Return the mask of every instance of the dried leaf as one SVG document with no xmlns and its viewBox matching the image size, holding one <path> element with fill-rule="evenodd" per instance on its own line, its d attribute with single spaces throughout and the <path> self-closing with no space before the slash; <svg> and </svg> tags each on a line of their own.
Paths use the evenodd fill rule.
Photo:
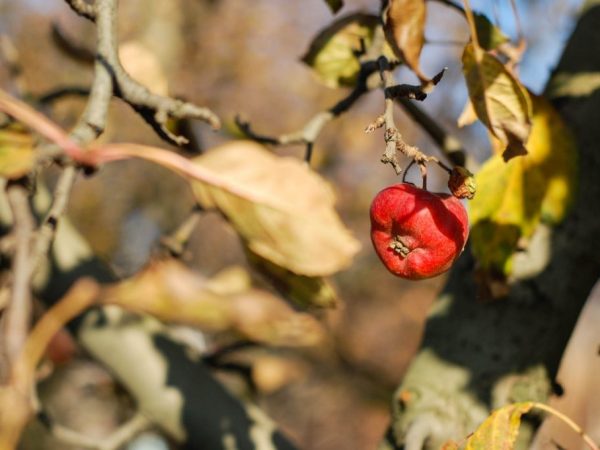
<svg viewBox="0 0 600 450">
<path fill-rule="evenodd" d="M 162 321 L 199 327 L 210 332 L 232 331 L 250 340 L 276 345 L 297 346 L 313 345 L 323 339 L 324 333 L 318 321 L 308 314 L 296 312 L 280 299 L 267 292 L 248 287 L 244 289 L 246 276 L 242 274 L 240 284 L 237 280 L 235 289 L 224 289 L 224 279 L 240 278 L 239 269 L 220 275 L 215 279 L 208 281 L 175 260 L 156 261 L 133 277 L 107 288 L 103 293 L 102 303 L 120 306 L 130 311 L 149 314 Z"/>
<path fill-rule="evenodd" d="M 309 307 L 330 308 L 335 307 L 338 301 L 336 293 L 332 286 L 322 277 L 310 277 L 302 275 L 298 275 L 263 258 L 248 250 L 247 253 L 248 260 L 252 267 L 262 274 L 283 297 L 292 301 L 303 307 Z"/>
<path fill-rule="evenodd" d="M 329 87 L 334 88 L 342 86 L 355 86 L 360 68 L 358 53 L 362 50 L 362 45 L 368 47 L 372 40 L 375 28 L 379 22 L 378 16 L 361 13 L 355 13 L 336 20 L 314 38 L 307 53 L 303 56 L 302 61 L 312 68 L 322 83 Z"/>
<path fill-rule="evenodd" d="M 343 6 L 344 4 L 343 0 L 325 0 L 326 3 L 334 14 L 338 12 Z"/>
<path fill-rule="evenodd" d="M 0 130 L 0 177 L 12 179 L 22 177 L 32 170 L 35 162 L 35 154 L 33 150 L 33 140 L 30 134 L 16 124 Z"/>
<path fill-rule="evenodd" d="M 194 160 L 195 164 L 217 178 L 218 184 L 193 182 L 195 196 L 204 208 L 218 208 L 229 220 L 251 251 L 273 263 L 299 275 L 314 276 L 328 276 L 349 265 L 360 245 L 342 223 L 334 209 L 334 195 L 328 184 L 302 162 L 295 159 L 275 156 L 253 142 L 236 141 L 222 146 Z"/>
<path fill-rule="evenodd" d="M 532 131 L 527 144 L 530 154 L 505 163 L 499 154 L 489 159 L 476 176 L 477 194 L 469 205 L 470 222 L 472 223 L 471 240 L 473 251 L 483 270 L 510 275 L 512 270 L 512 260 L 519 243 L 530 238 L 541 221 L 551 225 L 556 224 L 563 220 L 572 201 L 577 179 L 577 156 L 574 138 L 558 114 L 543 97 L 533 97 L 534 110 Z"/>
<path fill-rule="evenodd" d="M 509 41 L 509 37 L 504 34 L 501 29 L 496 26 L 483 14 L 474 12 L 473 14 L 474 18 L 478 41 L 481 47 L 486 50 L 492 50 Z"/>
<path fill-rule="evenodd" d="M 512 450 L 519 430 L 522 415 L 530 411 L 533 405 L 530 401 L 506 406 L 495 411 L 490 415 L 468 439 L 466 445 L 465 450 Z"/>
<path fill-rule="evenodd" d="M 425 41 L 424 36 L 426 13 L 426 4 L 424 0 L 389 0 L 384 15 L 384 29 L 387 40 L 396 55 L 412 69 L 422 82 L 429 81 L 428 77 L 422 74 L 419 63 L 420 55 Z"/>
<path fill-rule="evenodd" d="M 524 145 L 529 136 L 531 128 L 531 101 L 528 93 L 518 80 L 493 56 L 470 42 L 465 48 L 463 55 L 463 68 L 471 102 L 478 117 L 490 131 L 493 135 L 500 139 L 506 147 L 503 156 L 506 161 L 515 156 L 527 154 L 527 150 Z"/>
</svg>

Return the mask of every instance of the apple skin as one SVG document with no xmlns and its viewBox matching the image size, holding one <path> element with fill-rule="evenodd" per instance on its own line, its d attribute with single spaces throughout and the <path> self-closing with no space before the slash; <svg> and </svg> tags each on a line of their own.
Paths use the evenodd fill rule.
<svg viewBox="0 0 600 450">
<path fill-rule="evenodd" d="M 459 200 L 451 195 L 442 193 L 434 193 L 418 188 L 411 184 L 403 183 L 390 186 L 379 192 L 373 200 L 370 210 L 371 228 L 371 239 L 376 252 L 387 269 L 393 274 L 406 279 L 417 280 L 433 277 L 447 271 L 463 250 L 468 237 L 468 218 L 465 208 Z"/>
</svg>

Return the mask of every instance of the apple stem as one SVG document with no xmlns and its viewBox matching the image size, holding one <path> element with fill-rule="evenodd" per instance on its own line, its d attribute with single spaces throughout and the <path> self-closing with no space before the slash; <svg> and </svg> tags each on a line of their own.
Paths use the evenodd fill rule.
<svg viewBox="0 0 600 450">
<path fill-rule="evenodd" d="M 422 186 L 423 190 L 427 190 L 427 168 L 425 163 L 419 163 L 419 166 L 422 178 Z"/>
<path fill-rule="evenodd" d="M 404 169 L 404 173 L 402 178 L 402 182 L 404 183 L 406 182 L 406 178 L 411 167 L 415 164 L 415 160 L 411 160 L 411 161 L 408 166 Z"/>
</svg>

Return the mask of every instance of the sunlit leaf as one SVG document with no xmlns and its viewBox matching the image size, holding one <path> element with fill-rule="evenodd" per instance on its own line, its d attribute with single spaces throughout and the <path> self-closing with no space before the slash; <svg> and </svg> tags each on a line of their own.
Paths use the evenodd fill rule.
<svg viewBox="0 0 600 450">
<path fill-rule="evenodd" d="M 168 81 L 167 76 L 156 54 L 146 45 L 139 41 L 131 40 L 119 46 L 119 56 L 124 68 L 130 76 L 157 94 L 164 95 L 168 95 Z"/>
<path fill-rule="evenodd" d="M 35 162 L 35 154 L 33 150 L 33 140 L 29 133 L 16 124 L 6 128 L 0 129 L 0 177 L 11 178 L 18 178 L 23 176 L 32 170 Z"/>
<path fill-rule="evenodd" d="M 470 42 L 465 48 L 463 55 L 463 69 L 471 102 L 478 117 L 494 136 L 501 140 L 506 147 L 503 153 L 504 160 L 508 160 L 515 156 L 527 154 L 527 150 L 525 146 L 531 130 L 531 103 L 528 92 L 514 76 L 493 56 Z"/>
<path fill-rule="evenodd" d="M 206 208 L 217 208 L 226 216 L 251 251 L 277 265 L 300 275 L 313 276 L 325 276 L 330 275 L 349 265 L 353 256 L 358 250 L 359 244 L 342 223 L 334 209 L 335 198 L 329 185 L 318 175 L 298 159 L 278 157 L 252 142 L 237 141 L 222 146 L 194 160 L 197 165 L 215 177 L 219 184 L 193 182 L 194 192 L 200 204 Z"/>
<path fill-rule="evenodd" d="M 508 42 L 509 38 L 503 33 L 501 29 L 496 26 L 483 14 L 474 12 L 473 14 L 474 18 L 478 41 L 482 48 L 486 50 L 491 50 L 496 48 L 502 44 Z"/>
<path fill-rule="evenodd" d="M 341 0 L 325 0 L 326 3 L 334 14 L 338 12 L 343 6 L 345 1 Z"/>
<path fill-rule="evenodd" d="M 248 250 L 247 253 L 248 260 L 253 268 L 263 275 L 271 284 L 283 297 L 296 303 L 303 307 L 312 307 L 327 308 L 334 307 L 337 303 L 337 297 L 335 291 L 325 278 L 321 277 L 311 277 L 302 275 L 298 275 L 263 258 Z"/>
<path fill-rule="evenodd" d="M 473 251 L 482 268 L 507 275 L 511 273 L 513 256 L 519 244 L 531 237 L 540 221 L 553 225 L 563 220 L 571 203 L 576 187 L 576 167 L 577 157 L 574 139 L 558 114 L 547 101 L 540 97 L 533 97 L 534 110 L 532 131 L 527 144 L 529 154 L 505 163 L 500 155 L 495 155 L 486 162 L 476 177 L 478 189 L 477 194 L 469 204 L 470 221 L 472 225 L 471 240 Z"/>
<path fill-rule="evenodd" d="M 422 81 L 426 81 L 429 79 L 421 73 L 419 62 L 420 56 L 424 43 L 424 34 L 426 14 L 426 4 L 424 0 L 388 0 L 388 4 L 384 14 L 384 29 L 387 40 L 396 55 L 411 68 Z"/>
<path fill-rule="evenodd" d="M 379 22 L 378 16 L 361 13 L 355 13 L 336 20 L 318 34 L 312 42 L 308 51 L 301 60 L 312 68 L 322 83 L 329 87 L 336 88 L 342 86 L 354 86 L 360 69 L 358 54 L 362 49 L 362 45 L 368 47 L 372 40 L 375 28 Z"/>
<path fill-rule="evenodd" d="M 462 112 L 457 121 L 458 127 L 462 127 L 470 125 L 477 121 L 477 115 L 469 98 L 467 101 L 464 107 Z"/>
<path fill-rule="evenodd" d="M 210 332 L 230 331 L 250 340 L 277 345 L 312 345 L 322 339 L 323 331 L 318 321 L 308 314 L 297 312 L 280 299 L 265 291 L 259 290 L 246 285 L 247 275 L 241 274 L 237 269 L 217 276 L 215 279 L 207 280 L 175 260 L 167 260 L 153 263 L 133 277 L 106 289 L 103 295 L 102 303 L 116 305 L 133 312 L 149 314 L 165 322 L 183 324 L 199 327 Z M 225 280 L 234 281 L 234 288 L 225 285 Z"/>
<path fill-rule="evenodd" d="M 466 445 L 465 450 L 512 450 L 519 430 L 522 415 L 530 411 L 533 405 L 530 401 L 506 406 L 495 411 L 490 415 L 468 439 Z"/>
</svg>

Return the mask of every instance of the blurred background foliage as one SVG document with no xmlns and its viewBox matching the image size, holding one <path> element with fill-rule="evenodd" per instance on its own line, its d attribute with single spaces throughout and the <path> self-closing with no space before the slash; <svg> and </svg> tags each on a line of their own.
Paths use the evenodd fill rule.
<svg viewBox="0 0 600 450">
<path fill-rule="evenodd" d="M 328 332 L 328 344 L 317 350 L 251 353 L 254 380 L 259 391 L 258 401 L 303 450 L 373 449 L 387 427 L 389 399 L 418 345 L 427 311 L 443 281 L 443 277 L 416 283 L 394 278 L 386 272 L 371 249 L 367 211 L 372 197 L 383 187 L 397 181 L 393 171 L 379 162 L 384 140 L 362 131 L 383 110 L 382 92 L 374 92 L 362 98 L 356 106 L 326 127 L 314 146 L 313 168 L 330 181 L 338 197 L 337 210 L 363 246 L 351 267 L 332 278 L 340 300 L 337 308 L 320 314 Z M 235 137 L 234 115 L 243 114 L 260 134 L 275 135 L 300 129 L 310 117 L 336 103 L 346 92 L 324 87 L 300 60 L 315 35 L 333 19 L 323 0 L 286 1 L 256 0 L 249 2 L 230 0 L 128 0 L 120 5 L 120 39 L 124 67 L 150 87 L 212 108 L 225 122 L 224 129 L 216 134 L 200 123 L 192 126 L 201 151 Z M 163 168 L 136 160 L 111 164 L 90 177 L 78 180 L 69 205 L 69 217 L 102 259 L 120 276 L 135 274 L 156 253 L 159 240 L 185 220 L 193 206 L 193 196 L 187 184 Z M 0 1 L 0 34 L 7 36 L 18 51 L 25 91 L 34 98 L 64 86 L 90 86 L 92 71 L 89 61 L 79 60 L 59 45 L 57 33 L 77 47 L 94 49 L 94 25 L 77 17 L 61 0 Z M 469 34 L 463 17 L 431 0 L 421 67 L 429 75 L 447 65 L 448 71 L 439 87 L 421 106 L 464 142 L 466 150 L 480 163 L 491 154 L 484 127 L 478 124 L 461 130 L 455 124 L 467 98 L 459 59 Z M 74 428 L 100 435 L 120 420 L 130 406 L 108 375 L 84 356 L 55 372 L 41 391 L 60 417 Z M 520 67 L 521 80 L 535 93 L 540 93 L 574 23 L 579 0 L 524 0 L 517 2 L 529 48 Z M 209 277 L 233 265 L 248 265 L 236 235 L 217 213 L 203 213 L 183 257 L 185 263 Z M 128 106 L 114 99 L 103 139 L 166 146 Z M 498 22 L 507 35 L 517 36 L 509 1 L 472 1 L 472 7 Z M 72 127 L 85 104 L 85 98 L 70 97 L 48 104 L 45 111 L 66 128 Z M 438 155 L 434 144 L 411 119 L 400 112 L 398 127 L 407 142 L 420 146 L 426 153 Z M 359 10 L 376 13 L 380 2 L 373 0 L 347 0 L 340 15 Z M 55 448 L 34 426 L 25 437 L 24 448 Z M 303 158 L 304 146 L 272 148 L 276 154 Z M 15 85 L 4 64 L 0 68 L 0 83 L 5 89 Z M 432 167 L 431 190 L 445 189 L 436 167 Z M 417 80 L 403 67 L 396 74 L 399 81 L 413 83 Z M 57 174 L 50 169 L 44 175 L 51 186 Z M 233 389 L 241 387 L 234 377 L 225 375 Z M 86 409 L 91 417 L 79 414 Z"/>
</svg>

